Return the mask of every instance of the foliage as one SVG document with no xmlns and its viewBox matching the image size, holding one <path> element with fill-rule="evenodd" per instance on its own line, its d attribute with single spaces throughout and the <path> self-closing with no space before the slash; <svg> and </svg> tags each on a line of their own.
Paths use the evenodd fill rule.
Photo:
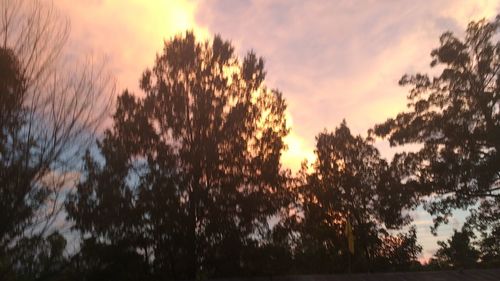
<svg viewBox="0 0 500 281">
<path fill-rule="evenodd" d="M 420 264 L 418 258 L 422 251 L 422 247 L 417 242 L 416 228 L 412 226 L 407 233 L 399 233 L 396 235 L 390 235 L 386 234 L 381 237 L 381 244 L 378 250 L 375 263 L 377 270 L 386 271 L 392 271 L 396 270 L 401 271 L 405 271 L 414 270 L 418 268 Z"/>
<path fill-rule="evenodd" d="M 441 75 L 431 78 L 427 74 L 404 75 L 399 84 L 412 86 L 408 99 L 409 110 L 376 126 L 374 131 L 380 136 L 388 137 L 391 145 L 402 145 L 416 143 L 424 145 L 418 152 L 404 154 L 405 161 L 412 164 L 413 171 L 408 178 L 415 183 L 417 193 L 423 196 L 432 195 L 433 200 L 428 201 L 427 208 L 431 214 L 435 215 L 435 226 L 447 221 L 454 208 L 475 208 L 478 204 L 483 212 L 488 208 L 498 208 L 500 200 L 500 102 L 500 44 L 493 42 L 500 23 L 499 18 L 489 23 L 484 20 L 470 23 L 467 29 L 465 39 L 461 40 L 449 31 L 440 37 L 440 46 L 432 51 L 431 67 L 440 67 Z"/>
<path fill-rule="evenodd" d="M 494 43 L 500 23 L 500 19 L 469 23 L 464 41 L 447 31 L 441 36 L 439 47 L 432 51 L 431 67 L 439 69 L 440 75 L 432 78 L 424 74 L 404 75 L 399 84 L 411 86 L 408 110 L 369 131 L 367 138 L 352 135 L 345 121 L 333 132 L 322 132 L 316 138 L 316 160 L 310 168 L 306 164 L 294 178 L 280 163 L 281 154 L 286 148 L 284 140 L 289 131 L 285 119 L 286 103 L 280 91 L 266 88 L 264 61 L 251 51 L 241 60 L 230 43 L 218 37 L 200 43 L 191 31 L 166 41 L 152 68 L 145 70 L 140 80 L 141 97 L 126 90 L 118 97 L 112 123 L 94 148 L 94 138 L 110 107 L 113 85 L 101 67 L 84 64 L 81 72 L 66 68 L 60 60 L 69 31 L 68 22 L 58 17 L 54 9 L 39 2 L 5 0 L 0 3 L 0 221 L 0 280 L 133 280 L 198 279 L 248 276 L 347 272 L 380 271 L 414 270 L 419 268 L 418 257 L 422 250 L 407 212 L 425 200 L 427 210 L 435 216 L 435 227 L 447 222 L 453 208 L 471 209 L 466 226 L 440 245 L 428 268 L 466 268 L 478 265 L 499 266 L 500 258 L 500 42 Z M 374 145 L 373 133 L 388 138 L 392 145 L 421 144 L 419 151 L 396 154 L 390 163 L 383 159 Z M 73 235 L 81 244 L 72 253 L 60 224 L 73 224 Z M 354 254 L 349 254 L 346 230 L 348 220 L 354 235 Z"/>
<path fill-rule="evenodd" d="M 455 230 L 452 236 L 447 242 L 439 241 L 438 244 L 440 247 L 435 254 L 435 258 L 438 264 L 443 267 L 465 268 L 469 268 L 474 266 L 477 262 L 479 257 L 479 253 L 477 249 L 472 245 L 471 238 L 474 238 L 474 234 L 469 230 L 464 228 L 460 231 Z"/>
<path fill-rule="evenodd" d="M 112 130 L 106 130 L 104 140 L 99 143 L 99 150 L 104 160 L 101 165 L 88 153 L 85 162 L 85 177 L 68 205 L 69 216 L 76 221 L 76 229 L 102 243 L 113 245 L 124 243 L 130 247 L 140 249 L 143 260 L 148 263 L 150 274 L 174 278 L 191 278 L 203 276 L 226 276 L 246 274 L 248 268 L 244 253 L 266 257 L 258 252 L 260 248 L 270 250 L 263 245 L 270 232 L 269 219 L 281 210 L 286 177 L 281 168 L 280 159 L 281 152 L 285 147 L 282 139 L 288 132 L 284 117 L 285 103 L 279 92 L 266 89 L 262 83 L 265 76 L 262 59 L 250 52 L 240 63 L 230 43 L 218 37 L 202 43 L 197 42 L 192 32 L 165 42 L 164 52 L 158 56 L 154 67 L 145 71 L 140 85 L 147 95 L 139 100 L 126 91 L 119 97 Z"/>
<path fill-rule="evenodd" d="M 316 138 L 317 142 L 316 151 L 317 159 L 313 166 L 313 172 L 306 175 L 304 184 L 301 188 L 302 205 L 304 218 L 300 227 L 301 231 L 301 254 L 305 261 L 310 261 L 312 266 L 309 270 L 316 271 L 344 271 L 347 267 L 348 254 L 345 233 L 346 220 L 350 220 L 355 238 L 355 249 L 353 259 L 353 266 L 357 271 L 378 270 L 372 266 L 376 260 L 383 262 L 378 258 L 380 254 L 385 255 L 388 263 L 399 261 L 391 260 L 391 254 L 394 259 L 400 258 L 401 263 L 413 261 L 422 249 L 416 245 L 414 229 L 412 233 L 413 243 L 407 243 L 412 238 L 404 236 L 391 237 L 387 232 L 385 224 L 392 227 L 401 227 L 410 221 L 403 215 L 400 208 L 394 208 L 386 203 L 401 196 L 384 182 L 389 166 L 380 156 L 378 151 L 371 143 L 371 139 L 364 139 L 359 136 L 352 136 L 345 121 L 332 133 L 323 132 Z M 405 252 L 406 258 L 402 259 L 398 251 Z"/>
<path fill-rule="evenodd" d="M 473 210 L 465 225 L 472 226 L 480 235 L 478 242 L 481 264 L 488 267 L 500 266 L 500 222 L 499 218 L 500 214 L 500 203 L 495 206 L 486 205 L 491 203 L 486 201 L 477 210 Z"/>
<path fill-rule="evenodd" d="M 62 52 L 68 33 L 67 23 L 55 13 L 54 9 L 38 1 L 17 1 L 5 0 L 0 3 L 0 177 L 0 278 L 41 278 L 51 273 L 63 263 L 64 238 L 57 230 L 56 222 L 61 222 L 65 189 L 74 174 L 83 152 L 92 143 L 94 134 L 108 109 L 108 99 L 112 89 L 111 82 L 103 72 L 95 72 L 90 64 L 82 66 L 82 73 L 66 69 L 61 63 Z M 54 262 L 49 267 L 48 262 Z"/>
</svg>

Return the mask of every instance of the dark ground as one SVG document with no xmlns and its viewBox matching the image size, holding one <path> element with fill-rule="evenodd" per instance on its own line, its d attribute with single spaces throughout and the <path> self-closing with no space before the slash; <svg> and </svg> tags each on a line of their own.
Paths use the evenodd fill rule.
<svg viewBox="0 0 500 281">
<path fill-rule="evenodd" d="M 460 281 L 464 280 L 479 281 L 500 281 L 500 268 L 498 269 L 475 269 L 459 271 L 440 271 L 418 272 L 383 273 L 377 273 L 369 274 L 369 273 L 345 275 L 315 275 L 293 276 L 286 276 L 262 278 L 244 278 L 220 279 L 219 281 L 283 281 L 346 281 L 350 280 L 357 281 Z"/>
</svg>

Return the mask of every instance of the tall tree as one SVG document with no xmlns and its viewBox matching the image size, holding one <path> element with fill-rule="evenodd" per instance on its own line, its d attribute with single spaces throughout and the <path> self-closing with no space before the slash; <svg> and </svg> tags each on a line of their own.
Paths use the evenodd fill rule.
<svg viewBox="0 0 500 281">
<path fill-rule="evenodd" d="M 441 74 L 432 78 L 425 74 L 404 75 L 399 84 L 412 87 L 408 96 L 409 109 L 375 127 L 375 131 L 379 136 L 388 137 L 391 145 L 421 144 L 422 148 L 416 152 L 402 155 L 407 163 L 413 163 L 413 169 L 408 178 L 418 184 L 417 193 L 424 196 L 433 194 L 425 207 L 435 216 L 435 226 L 447 221 L 453 209 L 460 208 L 478 208 L 479 214 L 498 213 L 500 206 L 500 48 L 500 42 L 494 42 L 500 24 L 500 17 L 490 22 L 484 20 L 469 23 L 464 40 L 460 39 L 450 32 L 444 33 L 440 39 L 440 46 L 431 52 L 431 67 L 438 67 Z"/>
<path fill-rule="evenodd" d="M 16 1 L 6 0 L 0 2 L 0 174 L 0 280 L 18 272 L 23 273 L 27 257 L 36 258 L 37 252 L 53 242 L 60 245 L 58 238 L 62 238 L 53 226 L 56 221 L 62 221 L 61 211 L 68 180 L 78 172 L 78 164 L 86 146 L 90 144 L 94 133 L 103 119 L 108 105 L 107 99 L 112 93 L 112 83 L 103 72 L 94 72 L 90 64 L 82 67 L 83 71 L 79 72 L 63 67 L 61 59 L 68 32 L 67 22 L 58 16 L 54 9 L 37 1 Z M 33 268 L 31 276 L 35 278 L 42 274 Z M 23 261 L 15 260 L 23 256 Z M 33 260 L 32 264 L 41 264 Z"/>
<path fill-rule="evenodd" d="M 468 226 L 473 226 L 479 233 L 478 241 L 476 241 L 479 247 L 480 261 L 483 266 L 489 266 L 496 267 L 500 266 L 500 208 L 491 206 L 488 206 L 489 202 L 485 202 L 476 210 L 472 210 L 471 214 L 468 218 L 465 225 Z"/>
<path fill-rule="evenodd" d="M 442 241 L 438 241 L 438 245 L 440 246 L 435 255 L 435 261 L 442 266 L 446 267 L 461 268 L 468 268 L 474 266 L 478 260 L 479 256 L 479 252 L 472 244 L 472 238 L 474 238 L 474 234 L 469 230 L 463 227 L 461 231 L 454 230 L 452 237 L 446 242 Z"/>
<path fill-rule="evenodd" d="M 318 135 L 316 149 L 317 160 L 313 165 L 312 173 L 307 174 L 301 189 L 301 197 L 303 201 L 303 212 L 304 216 L 301 228 L 302 253 L 299 253 L 299 263 L 302 255 L 305 263 L 314 260 L 308 270 L 313 272 L 322 271 L 329 268 L 336 271 L 344 271 L 347 267 L 348 254 L 347 241 L 344 234 L 348 219 L 352 226 L 354 235 L 354 247 L 353 266 L 356 271 L 377 270 L 373 266 L 379 254 L 384 252 L 381 248 L 384 241 L 383 237 L 388 238 L 386 226 L 396 228 L 409 223 L 409 218 L 402 213 L 401 206 L 396 207 L 386 203 L 392 200 L 396 200 L 404 190 L 394 190 L 385 182 L 386 174 L 389 170 L 388 165 L 380 156 L 378 151 L 373 145 L 370 138 L 364 139 L 359 136 L 353 136 L 344 121 L 333 133 L 324 132 Z M 414 252 L 409 252 L 408 256 L 415 258 Z M 390 243 L 390 238 L 384 240 Z M 419 248 L 415 246 L 412 251 Z"/>
<path fill-rule="evenodd" d="M 107 131 L 99 147 L 104 160 L 102 164 L 89 154 L 86 159 L 86 173 L 68 207 L 71 218 L 75 219 L 77 228 L 84 234 L 115 245 L 121 241 L 128 241 L 128 245 L 140 252 L 151 273 L 178 278 L 193 278 L 203 276 L 225 276 L 245 274 L 245 268 L 249 261 L 244 259 L 245 253 L 259 248 L 270 232 L 269 219 L 281 210 L 286 176 L 280 165 L 280 156 L 284 147 L 283 138 L 288 132 L 284 115 L 286 105 L 280 92 L 267 89 L 263 84 L 265 76 L 263 60 L 250 51 L 241 62 L 237 57 L 231 44 L 217 36 L 212 41 L 198 42 L 192 32 L 165 42 L 163 53 L 158 55 L 154 67 L 144 72 L 140 85 L 145 94 L 145 98 L 136 98 L 127 92 L 119 97 L 113 128 Z"/>
<path fill-rule="evenodd" d="M 420 266 L 418 258 L 422 251 L 422 247 L 417 242 L 416 227 L 412 226 L 407 233 L 402 232 L 396 235 L 384 234 L 380 237 L 381 241 L 375 260 L 375 269 L 382 271 L 392 271 L 396 270 L 401 271 L 405 271 L 414 270 Z"/>
</svg>

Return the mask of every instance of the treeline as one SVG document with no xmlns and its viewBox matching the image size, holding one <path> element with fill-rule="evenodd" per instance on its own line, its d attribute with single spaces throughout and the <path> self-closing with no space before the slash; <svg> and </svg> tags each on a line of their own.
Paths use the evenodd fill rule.
<svg viewBox="0 0 500 281">
<path fill-rule="evenodd" d="M 441 74 L 432 78 L 425 74 L 404 75 L 399 84 L 410 87 L 407 110 L 370 130 L 365 137 L 352 134 L 344 121 L 332 131 L 320 132 L 316 138 L 316 161 L 305 165 L 294 175 L 280 163 L 289 129 L 285 119 L 286 103 L 281 91 L 266 88 L 264 60 L 252 52 L 240 59 L 230 42 L 217 37 L 200 43 L 190 31 L 166 41 L 153 66 L 145 70 L 140 80 L 141 93 L 121 92 L 112 108 L 113 83 L 101 68 L 85 63 L 77 73 L 59 65 L 68 29 L 51 8 L 38 3 L 4 1 L 2 7 L 0 66 L 0 280 L 166 280 L 301 274 L 422 270 L 418 258 L 422 251 L 409 212 L 422 204 L 434 217 L 434 230 L 449 219 L 454 209 L 470 209 L 471 214 L 463 228 L 441 245 L 428 268 L 459 268 L 500 265 L 500 42 L 494 42 L 500 25 L 500 20 L 471 22 L 463 40 L 449 32 L 442 34 L 438 47 L 431 52 L 431 67 L 436 67 Z M 374 143 L 376 137 L 387 138 L 393 146 L 422 144 L 418 151 L 397 153 L 391 161 L 382 158 Z M 111 107 L 113 112 L 111 124 L 94 140 Z"/>
</svg>

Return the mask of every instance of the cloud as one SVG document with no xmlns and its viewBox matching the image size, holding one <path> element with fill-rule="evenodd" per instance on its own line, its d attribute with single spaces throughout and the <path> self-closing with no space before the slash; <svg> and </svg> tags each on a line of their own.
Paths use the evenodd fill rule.
<svg viewBox="0 0 500 281">
<path fill-rule="evenodd" d="M 290 139 L 295 147 L 298 142 L 301 148 L 308 151 L 290 151 L 291 156 L 284 155 L 284 159 L 300 162 L 300 153 L 305 158 L 313 151 L 315 135 L 325 128 L 333 129 L 345 118 L 354 133 L 364 134 L 374 124 L 394 115 L 406 107 L 406 89 L 398 87 L 397 82 L 404 73 L 429 70 L 429 52 L 437 45 L 439 35 L 448 29 L 461 34 L 469 21 L 479 17 L 491 18 L 497 13 L 498 1 L 435 1 L 431 2 L 413 1 L 262 1 L 251 1 L 203 1 L 197 11 L 196 20 L 211 30 L 233 40 L 240 53 L 252 48 L 266 59 L 268 72 L 267 83 L 282 90 L 288 102 L 290 115 L 295 120 Z M 383 144 L 383 155 L 391 156 L 393 151 Z M 288 164 L 297 167 L 298 163 Z"/>
<path fill-rule="evenodd" d="M 81 0 L 59 0 L 55 4 L 57 8 L 70 19 L 72 29 L 68 44 L 69 57 L 78 57 L 84 54 L 89 54 L 99 58 L 106 57 L 111 71 L 116 75 L 119 89 L 128 88 L 132 90 L 138 90 L 138 82 L 143 70 L 153 64 L 156 53 L 161 51 L 163 47 L 163 40 L 187 30 L 193 30 L 197 36 L 203 38 L 209 35 L 208 29 L 202 27 L 195 22 L 194 15 L 197 5 L 194 1 L 136 0 L 95 0 L 91 1 Z"/>
<path fill-rule="evenodd" d="M 281 160 L 285 167 L 290 168 L 292 172 L 296 172 L 300 170 L 303 161 L 307 161 L 308 165 L 312 163 L 316 160 L 316 156 L 312 150 L 311 151 L 304 141 L 302 137 L 298 135 L 293 129 L 293 119 L 288 111 L 286 113 L 287 126 L 292 129 L 290 133 L 285 137 L 284 141 L 287 146 L 287 151 L 282 155 Z"/>
<path fill-rule="evenodd" d="M 456 5 L 450 5 L 446 6 L 440 14 L 444 17 L 453 19 L 459 26 L 464 27 L 471 21 L 475 21 L 479 20 L 483 18 L 487 19 L 491 19 L 495 17 L 499 12 L 500 6 L 500 2 L 493 0 L 477 0 L 475 1 L 456 1 L 459 3 L 453 3 Z"/>
<path fill-rule="evenodd" d="M 268 72 L 267 82 L 269 86 L 282 89 L 288 102 L 290 115 L 295 121 L 287 141 L 290 150 L 283 155 L 284 164 L 296 171 L 303 159 L 312 159 L 315 135 L 325 128 L 333 129 L 345 118 L 354 133 L 364 134 L 375 122 L 381 122 L 405 108 L 405 90 L 397 86 L 398 77 L 407 72 L 428 70 L 428 55 L 442 31 L 450 29 L 460 32 L 470 20 L 479 17 L 493 18 L 498 7 L 498 1 L 434 1 L 428 4 L 417 1 L 383 2 L 379 1 L 265 1 L 221 1 L 109 0 L 75 1 L 62 0 L 54 3 L 72 22 L 72 31 L 68 46 L 70 57 L 79 57 L 82 53 L 107 58 L 110 69 L 116 76 L 119 90 L 128 88 L 138 93 L 138 81 L 143 70 L 154 63 L 155 54 L 162 50 L 163 40 L 186 30 L 193 30 L 201 39 L 217 33 L 232 41 L 241 55 L 252 48 L 266 59 Z M 392 156 L 392 150 L 382 145 L 383 155 Z"/>
</svg>

